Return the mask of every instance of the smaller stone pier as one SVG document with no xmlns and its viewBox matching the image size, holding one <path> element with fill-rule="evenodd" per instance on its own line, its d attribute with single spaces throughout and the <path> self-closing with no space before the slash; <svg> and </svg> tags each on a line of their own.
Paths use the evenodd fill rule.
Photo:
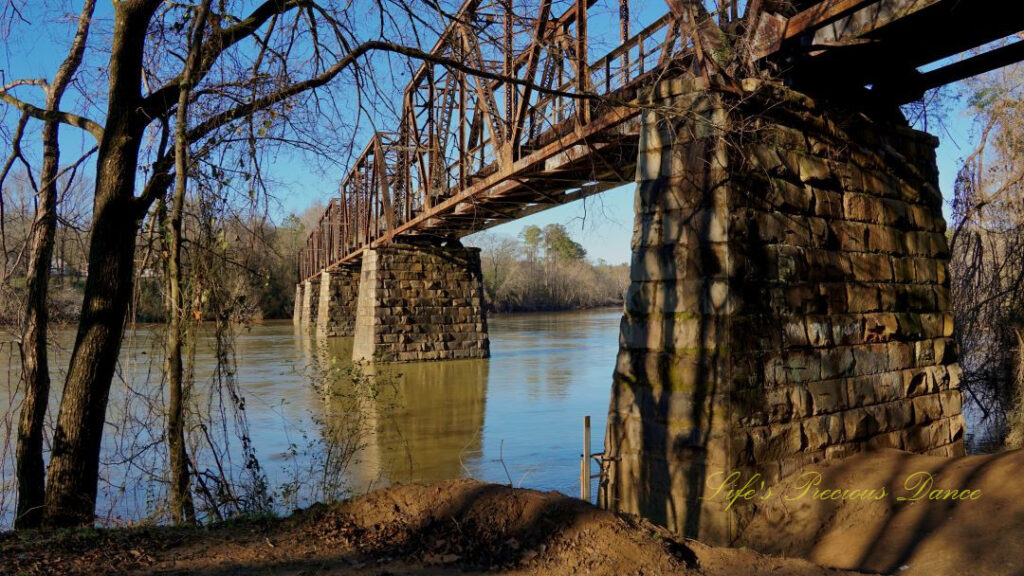
<svg viewBox="0 0 1024 576">
<path fill-rule="evenodd" d="M 402 362 L 489 357 L 489 342 L 484 309 L 479 249 L 459 246 L 422 246 L 392 244 L 365 251 L 363 255 L 354 333 L 353 359 Z"/>
<path fill-rule="evenodd" d="M 355 327 L 356 305 L 358 299 L 360 271 L 359 266 L 343 266 L 336 269 L 321 271 L 316 331 L 317 337 L 353 336 Z"/>
<path fill-rule="evenodd" d="M 312 279 L 308 279 L 302 283 L 302 308 L 300 321 L 302 328 L 308 331 L 312 329 L 315 325 L 319 310 L 319 296 L 321 281 L 320 277 Z"/>
<path fill-rule="evenodd" d="M 302 322 L 303 287 L 304 283 L 300 282 L 296 284 L 295 297 L 293 303 L 293 324 L 297 327 L 301 326 Z"/>
</svg>

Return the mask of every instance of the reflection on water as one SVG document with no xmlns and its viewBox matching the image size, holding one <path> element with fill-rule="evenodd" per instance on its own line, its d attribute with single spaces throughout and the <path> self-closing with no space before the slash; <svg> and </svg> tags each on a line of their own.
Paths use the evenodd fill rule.
<svg viewBox="0 0 1024 576">
<path fill-rule="evenodd" d="M 349 471 L 352 490 L 359 492 L 391 482 L 429 482 L 462 476 L 481 456 L 489 363 L 485 360 L 460 360 L 365 368 L 376 379 L 377 395 L 360 404 L 366 423 L 362 451 Z M 331 338 L 322 353 L 323 359 L 333 364 L 346 364 L 351 357 L 353 340 L 349 338 Z M 341 379 L 332 385 L 344 387 L 324 396 L 327 402 L 339 403 L 339 398 L 348 399 L 353 392 L 350 381 Z M 329 406 L 324 409 L 329 418 L 347 418 L 345 407 Z"/>
<path fill-rule="evenodd" d="M 583 415 L 592 415 L 595 452 L 600 451 L 621 312 L 616 310 L 500 316 L 490 318 L 491 359 L 394 365 L 377 369 L 378 394 L 360 402 L 365 446 L 347 470 L 347 482 L 356 493 L 392 482 L 427 482 L 463 476 L 573 494 L 577 493 Z M 338 397 L 352 397 L 344 388 L 346 379 L 336 379 L 333 395 L 317 388 L 318 365 L 344 369 L 351 356 L 351 338 L 329 339 L 325 348 L 284 321 L 258 325 L 240 333 L 235 341 L 236 379 L 246 400 L 246 414 L 252 441 L 272 488 L 305 477 L 309 468 L 302 447 L 312 445 L 322 430 L 342 427 L 322 425 L 351 417 L 351 409 L 338 405 Z M 117 398 L 134 398 L 126 390 L 152 394 L 159 384 L 162 355 L 159 328 L 140 327 L 122 355 L 123 382 L 115 381 L 111 406 L 123 411 L 143 410 Z M 140 479 L 142 496 L 115 502 L 116 490 L 101 493 L 100 511 L 113 508 L 116 515 L 135 519 L 145 514 L 153 479 Z M 195 366 L 198 399 L 208 389 L 215 362 L 212 338 L 204 338 L 198 345 Z M 108 426 L 104 451 L 138 440 L 118 426 Z M 17 377 L 0 382 L 0 406 L 9 413 Z M 130 480 L 132 471 L 115 470 L 117 458 L 107 457 L 106 477 Z M 17 371 L 17 358 L 0 357 L 0 375 Z M 54 390 L 61 388 L 64 355 L 59 355 L 54 368 Z M 159 437 L 159 419 L 153 420 L 152 406 L 144 408 Z M 69 344 L 74 333 L 58 330 L 58 339 Z M 3 479 L 12 479 L 9 461 L 5 461 Z M 156 451 L 152 465 L 159 466 Z"/>
<path fill-rule="evenodd" d="M 363 453 L 348 471 L 355 492 L 393 482 L 427 482 L 467 475 L 489 481 L 577 493 L 583 415 L 592 415 L 594 451 L 600 451 L 608 400 L 609 381 L 617 350 L 618 324 L 622 314 L 616 310 L 595 311 L 497 316 L 489 322 L 492 346 L 490 359 L 406 364 L 375 368 L 374 374 L 383 386 L 368 412 L 374 415 Z M 326 350 L 317 351 L 315 342 L 305 337 L 302 346 L 310 361 L 319 356 L 321 361 L 344 365 L 351 356 L 351 338 L 330 339 Z"/>
</svg>

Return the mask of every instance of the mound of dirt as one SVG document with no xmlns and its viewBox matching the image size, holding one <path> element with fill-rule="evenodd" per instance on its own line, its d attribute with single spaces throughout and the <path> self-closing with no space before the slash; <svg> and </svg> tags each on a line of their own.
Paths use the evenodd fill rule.
<svg viewBox="0 0 1024 576">
<path fill-rule="evenodd" d="M 454 480 L 431 485 L 398 485 L 338 505 L 313 507 L 287 518 L 240 521 L 199 530 L 163 528 L 49 533 L 0 534 L 0 574 L 295 574 L 349 574 L 356 575 L 484 573 L 561 575 L 578 574 L 636 575 L 754 575 L 781 574 L 803 576 L 842 574 L 801 560 L 768 557 L 746 550 L 715 548 L 677 538 L 641 519 L 616 515 L 561 494 L 516 489 L 468 480 Z"/>
<path fill-rule="evenodd" d="M 975 576 L 1024 574 L 1024 476 L 1024 451 L 951 459 L 924 456 L 886 449 L 812 467 L 787 478 L 772 490 L 775 495 L 759 504 L 755 516 L 737 543 L 770 554 L 805 557 L 820 565 L 875 573 L 930 576 L 971 574 Z M 819 474 L 820 481 L 813 488 L 806 485 Z"/>
<path fill-rule="evenodd" d="M 555 574 L 603 573 L 614 574 L 664 574 L 684 572 L 687 564 L 694 565 L 695 559 L 688 549 L 651 525 L 618 517 L 561 494 L 520 490 L 468 480 L 457 480 L 429 486 L 407 485 L 376 492 L 328 511 L 323 518 L 310 526 L 312 537 L 329 539 L 341 534 L 347 543 L 368 557 L 398 557 L 426 565 L 456 565 L 482 571 L 528 569 L 532 572 Z"/>
</svg>

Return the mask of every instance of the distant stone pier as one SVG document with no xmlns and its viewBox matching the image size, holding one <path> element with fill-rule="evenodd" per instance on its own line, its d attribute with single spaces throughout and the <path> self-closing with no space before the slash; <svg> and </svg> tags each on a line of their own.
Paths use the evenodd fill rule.
<svg viewBox="0 0 1024 576">
<path fill-rule="evenodd" d="M 355 331 L 356 305 L 358 299 L 360 271 L 359 266 L 347 265 L 321 272 L 319 293 L 318 312 L 316 320 L 317 337 L 353 336 Z"/>
<path fill-rule="evenodd" d="M 406 362 L 489 357 L 489 342 L 484 304 L 479 249 L 459 246 L 428 246 L 394 243 L 364 251 L 360 264 L 341 266 L 321 272 L 318 276 L 299 284 L 296 289 L 295 323 L 303 330 L 315 330 L 317 337 L 354 336 L 353 359 L 388 362 Z"/>
<path fill-rule="evenodd" d="M 950 311 L 949 259 L 935 157 L 936 138 L 907 128 L 894 111 L 884 120 L 826 109 L 811 99 L 779 87 L 747 83 L 744 96 L 711 90 L 697 78 L 661 83 L 653 102 L 670 112 L 646 112 L 640 141 L 631 281 L 625 304 L 606 438 L 610 472 L 603 503 L 615 510 L 639 513 L 688 536 L 719 543 L 731 542 L 749 519 L 751 507 L 740 504 L 727 511 L 725 498 L 705 499 L 712 485 L 736 471 L 745 480 L 759 473 L 768 485 L 809 463 L 848 455 L 869 448 L 893 448 L 944 456 L 964 455 L 959 368 Z"/>
<path fill-rule="evenodd" d="M 319 312 L 320 292 L 321 281 L 319 277 L 311 279 L 308 279 L 300 284 L 302 297 L 301 304 L 299 308 L 300 322 L 300 327 L 305 330 L 312 330 L 316 325 L 317 317 Z"/>
<path fill-rule="evenodd" d="M 297 327 L 302 326 L 303 316 L 303 306 L 304 298 L 303 291 L 304 283 L 299 281 L 296 286 L 295 296 L 293 302 L 293 324 Z"/>
</svg>

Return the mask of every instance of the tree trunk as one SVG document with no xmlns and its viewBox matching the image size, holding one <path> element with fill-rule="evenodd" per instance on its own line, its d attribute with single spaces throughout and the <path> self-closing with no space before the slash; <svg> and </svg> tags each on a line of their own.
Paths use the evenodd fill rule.
<svg viewBox="0 0 1024 576">
<path fill-rule="evenodd" d="M 175 523 L 195 523 L 195 512 L 190 490 L 188 463 L 184 433 L 184 412 L 191 387 L 184 382 L 182 364 L 183 321 L 184 315 L 181 290 L 182 276 L 181 256 L 183 211 L 187 188 L 189 157 L 189 143 L 187 138 L 188 108 L 193 79 L 199 60 L 201 46 L 210 0 L 204 0 L 197 10 L 191 34 L 189 51 L 184 72 L 181 78 L 175 125 L 175 183 L 169 225 L 167 272 L 168 290 L 168 324 L 166 369 L 169 388 L 168 425 L 168 444 L 170 459 L 171 493 L 171 514 Z"/>
<path fill-rule="evenodd" d="M 110 66 L 110 82 L 107 124 L 99 146 L 88 272 L 78 330 L 66 379 L 55 431 L 46 494 L 44 524 L 51 526 L 69 526 L 93 523 L 98 479 L 99 458 L 108 397 L 121 345 L 122 336 L 133 287 L 133 274 L 136 239 L 141 221 L 148 208 L 133 197 L 140 143 L 145 120 L 137 116 L 141 100 L 140 92 L 143 49 L 148 23 L 159 2 L 120 2 L 115 4 L 115 18 Z"/>
<path fill-rule="evenodd" d="M 47 350 L 47 330 L 48 316 L 47 295 L 56 224 L 56 178 L 59 162 L 56 122 L 45 122 L 42 132 L 44 155 L 36 214 L 31 230 L 30 251 L 26 281 L 27 291 L 26 313 L 22 333 L 21 356 L 25 390 L 19 421 L 16 455 L 17 463 L 18 498 L 15 528 L 35 528 L 41 523 L 45 481 L 43 455 L 43 426 L 50 390 L 50 383 Z"/>
<path fill-rule="evenodd" d="M 183 315 L 181 289 L 182 276 L 180 259 L 182 232 L 182 220 L 185 186 L 177 183 L 172 203 L 169 225 L 167 272 L 168 292 L 168 321 L 165 370 L 169 388 L 169 398 L 167 426 L 170 467 L 170 483 L 171 515 L 175 523 L 195 523 L 195 512 L 190 490 L 188 463 L 184 433 L 184 410 L 187 403 L 188 392 L 183 381 L 182 345 L 183 335 Z M 184 180 L 179 166 L 177 172 L 179 181 Z"/>
<path fill-rule="evenodd" d="M 45 492 L 45 476 L 43 456 L 43 427 L 50 389 L 47 343 L 48 306 L 47 297 L 57 223 L 57 177 L 59 172 L 60 152 L 58 139 L 59 125 L 58 120 L 45 120 L 42 130 L 43 158 L 35 219 L 30 232 L 30 250 L 26 281 L 27 298 L 21 345 L 22 372 L 26 385 L 19 421 L 16 455 L 18 491 L 18 502 L 14 525 L 17 529 L 38 527 L 42 521 Z M 96 0 L 87 0 L 79 18 L 77 31 L 69 53 L 55 75 L 53 83 L 47 90 L 46 105 L 48 110 L 58 110 L 65 90 L 81 62 Z"/>
<path fill-rule="evenodd" d="M 139 218 L 130 194 L 135 171 L 137 140 L 101 156 L 104 166 L 98 171 L 96 211 L 93 221 L 88 274 L 85 289 L 81 318 L 62 397 L 54 439 L 46 495 L 46 523 L 52 527 L 93 523 L 100 448 L 109 391 L 120 349 L 123 329 L 132 292 L 134 255 Z M 127 198 L 115 192 L 125 188 L 130 191 Z"/>
</svg>

